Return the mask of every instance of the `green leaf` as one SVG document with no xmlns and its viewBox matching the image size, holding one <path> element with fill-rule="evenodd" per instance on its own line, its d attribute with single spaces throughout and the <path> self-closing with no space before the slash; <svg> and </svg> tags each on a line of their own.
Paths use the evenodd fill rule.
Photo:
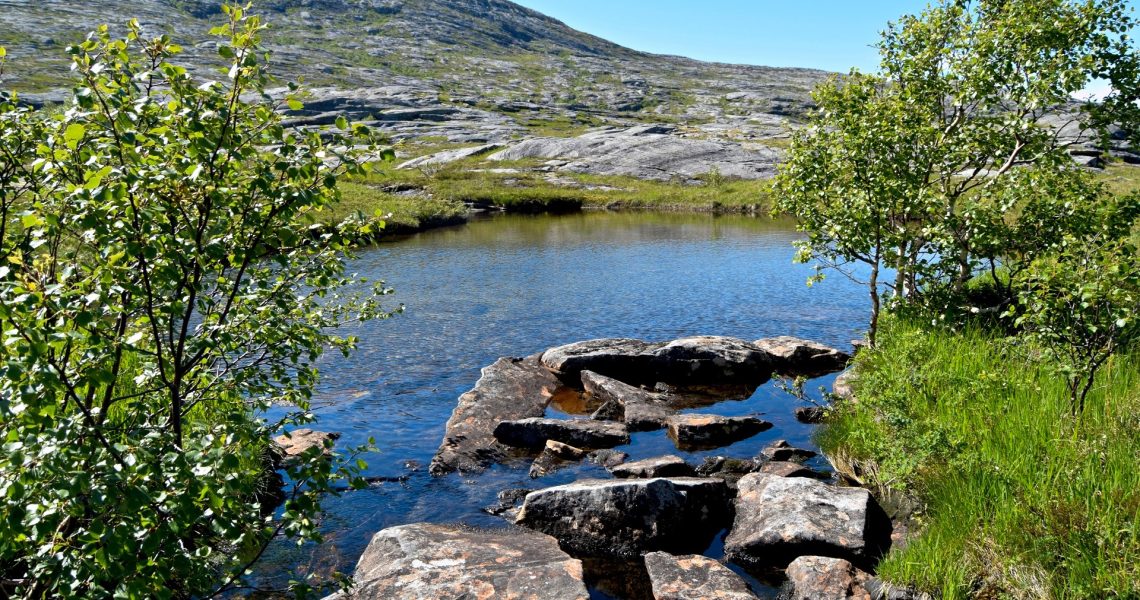
<svg viewBox="0 0 1140 600">
<path fill-rule="evenodd" d="M 66 146 L 73 150 L 76 148 L 79 142 L 84 136 L 86 132 L 86 128 L 82 125 L 77 123 L 73 123 L 68 125 L 65 129 L 63 137 Z"/>
<path fill-rule="evenodd" d="M 304 104 L 298 100 L 294 98 L 288 98 L 286 101 L 287 105 L 291 110 L 298 111 L 304 109 Z"/>
</svg>

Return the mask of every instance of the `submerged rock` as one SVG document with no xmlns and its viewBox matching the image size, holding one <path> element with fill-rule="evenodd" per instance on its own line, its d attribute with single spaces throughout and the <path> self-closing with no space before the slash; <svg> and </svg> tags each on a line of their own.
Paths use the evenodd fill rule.
<svg viewBox="0 0 1140 600">
<path fill-rule="evenodd" d="M 541 365 L 537 355 L 523 359 L 502 358 L 482 370 L 482 375 L 473 389 L 460 396 L 458 404 L 447 423 L 445 436 L 428 470 L 435 476 L 457 470 L 480 472 L 492 463 L 503 460 L 507 456 L 508 448 L 497 441 L 494 435 L 495 428 L 504 420 L 541 417 L 551 396 L 560 383 L 557 378 Z"/>
<path fill-rule="evenodd" d="M 773 426 L 770 423 L 754 417 L 726 417 L 708 414 L 681 414 L 670 417 L 667 421 L 668 434 L 680 449 L 696 449 L 721 447 L 752 436 Z"/>
<path fill-rule="evenodd" d="M 581 381 L 585 391 L 602 404 L 590 417 L 594 419 L 622 421 L 630 431 L 649 431 L 663 428 L 668 417 L 676 412 L 667 405 L 668 400 L 664 395 L 646 391 L 606 376 L 586 370 L 581 372 Z"/>
<path fill-rule="evenodd" d="M 618 478 L 645 478 L 668 477 L 691 477 L 696 475 L 695 470 L 680 457 L 673 455 L 659 457 L 630 462 L 610 469 L 611 474 Z"/>
<path fill-rule="evenodd" d="M 847 560 L 817 556 L 802 556 L 792 561 L 785 571 L 788 578 L 781 597 L 791 600 L 873 600 L 864 584 L 871 578 L 868 574 L 858 569 Z"/>
<path fill-rule="evenodd" d="M 645 555 L 644 560 L 651 584 L 654 600 L 756 600 L 755 596 L 741 577 L 717 561 L 700 555 L 690 555 L 676 556 L 662 552 L 653 552 Z"/>
<path fill-rule="evenodd" d="M 647 551 L 696 552 L 704 550 L 718 531 L 724 527 L 730 517 L 729 493 L 726 484 L 718 479 L 679 478 L 586 480 L 533 492 L 528 495 L 516 523 L 556 537 L 562 547 L 576 556 L 601 556 L 633 558 Z"/>
<path fill-rule="evenodd" d="M 272 440 L 282 452 L 286 461 L 298 456 L 313 448 L 317 448 L 323 454 L 328 455 L 332 453 L 332 442 L 340 437 L 340 433 L 318 431 L 306 428 L 301 428 L 276 437 Z"/>
<path fill-rule="evenodd" d="M 808 340 L 787 336 L 780 336 L 755 341 L 754 344 L 770 355 L 776 372 L 786 375 L 797 375 L 814 376 L 842 370 L 850 360 L 850 355 L 836 349 Z"/>
<path fill-rule="evenodd" d="M 822 422 L 826 415 L 826 409 L 819 406 L 811 406 L 809 407 L 799 407 L 794 410 L 795 417 L 799 422 L 809 424 L 817 424 Z"/>
<path fill-rule="evenodd" d="M 435 600 L 441 598 L 505 598 L 543 600 L 587 600 L 589 596 L 583 578 L 582 564 L 559 549 L 556 540 L 546 535 L 523 529 L 504 531 L 482 531 L 446 525 L 419 523 L 385 529 L 375 534 L 359 560 L 353 576 L 354 586 L 351 593 L 332 596 L 341 600 L 388 600 L 394 598 L 417 600 Z"/>
<path fill-rule="evenodd" d="M 798 556 L 817 555 L 848 559 L 859 564 L 867 564 L 882 554 L 890 545 L 890 524 L 884 512 L 865 489 L 836 487 L 806 478 L 783 477 L 761 473 L 753 473 L 740 478 L 735 505 L 735 522 L 725 541 L 726 556 L 737 563 L 759 565 L 778 565 Z"/>
<path fill-rule="evenodd" d="M 500 491 L 497 495 L 497 502 L 482 509 L 486 513 L 497 516 L 503 515 L 513 520 L 515 514 L 509 514 L 513 512 L 517 514 L 517 510 L 525 499 L 525 496 L 534 490 L 527 488 L 512 488 Z"/>
<path fill-rule="evenodd" d="M 493 433 L 495 438 L 506 445 L 521 448 L 542 448 L 551 440 L 581 448 L 595 449 L 612 447 L 630 443 L 630 437 L 624 424 L 590 420 L 572 420 L 541 418 L 527 418 L 513 421 L 503 421 L 496 426 Z"/>
</svg>

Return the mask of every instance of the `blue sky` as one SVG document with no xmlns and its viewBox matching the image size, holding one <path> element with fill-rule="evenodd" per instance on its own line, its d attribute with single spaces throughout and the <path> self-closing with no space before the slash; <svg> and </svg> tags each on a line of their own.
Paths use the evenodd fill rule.
<svg viewBox="0 0 1140 600">
<path fill-rule="evenodd" d="M 575 28 L 634 49 L 656 53 L 675 54 L 703 60 L 772 66 L 807 67 L 844 72 L 853 66 L 871 72 L 877 68 L 878 56 L 872 45 L 887 22 L 903 14 L 921 12 L 928 0 L 529 0 L 513 1 L 556 18 Z"/>
</svg>

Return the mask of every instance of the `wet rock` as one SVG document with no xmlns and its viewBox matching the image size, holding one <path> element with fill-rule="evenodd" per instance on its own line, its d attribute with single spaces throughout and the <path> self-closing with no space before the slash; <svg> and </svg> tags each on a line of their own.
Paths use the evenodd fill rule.
<svg viewBox="0 0 1140 600">
<path fill-rule="evenodd" d="M 680 457 L 673 455 L 668 455 L 626 463 L 609 470 L 616 478 L 645 478 L 668 477 L 691 477 L 696 475 L 695 470 Z"/>
<path fill-rule="evenodd" d="M 802 556 L 792 561 L 785 571 L 788 578 L 782 596 L 788 600 L 870 600 L 874 598 L 864 585 L 870 578 L 868 574 L 858 569 L 847 560 L 818 556 Z"/>
<path fill-rule="evenodd" d="M 855 370 L 847 370 L 837 376 L 832 387 L 832 393 L 836 396 L 844 400 L 851 401 L 855 399 L 852 385 L 856 378 Z"/>
<path fill-rule="evenodd" d="M 433 476 L 457 470 L 480 472 L 492 463 L 503 460 L 510 450 L 495 439 L 494 432 L 500 421 L 542 416 L 552 394 L 561 384 L 541 363 L 536 355 L 524 359 L 502 358 L 482 370 L 482 375 L 473 389 L 460 396 L 457 406 L 447 423 L 445 436 L 429 468 Z"/>
<path fill-rule="evenodd" d="M 762 466 L 761 462 L 754 459 L 733 458 L 722 456 L 705 457 L 704 461 L 696 470 L 700 476 L 715 476 L 728 479 L 733 484 L 743 475 L 759 471 Z"/>
<path fill-rule="evenodd" d="M 794 414 L 797 421 L 808 424 L 817 424 L 822 422 L 826 415 L 826 409 L 818 406 L 811 406 L 809 407 L 799 407 L 795 409 Z"/>
<path fill-rule="evenodd" d="M 587 370 L 624 381 L 651 379 L 651 358 L 646 352 L 658 348 L 661 344 L 652 344 L 640 340 L 625 338 L 607 338 L 577 342 L 549 349 L 541 355 L 542 364 L 571 381 L 579 378 L 581 372 Z"/>
<path fill-rule="evenodd" d="M 736 515 L 732 529 L 725 540 L 725 552 L 729 559 L 742 564 L 763 565 L 778 565 L 798 556 L 817 555 L 848 559 L 860 565 L 869 564 L 889 547 L 890 523 L 880 507 L 865 489 L 830 486 L 812 479 L 783 477 L 761 473 L 752 473 L 740 479 L 735 503 Z"/>
<path fill-rule="evenodd" d="M 933 596 L 926 593 L 917 591 L 907 587 L 901 587 L 892 585 L 876 577 L 869 577 L 863 584 L 873 600 L 934 600 Z"/>
<path fill-rule="evenodd" d="M 818 343 L 789 336 L 780 336 L 755 341 L 754 344 L 769 354 L 776 372 L 787 375 L 797 375 L 814 376 L 842 370 L 850 360 L 850 355 L 838 350 Z"/>
<path fill-rule="evenodd" d="M 407 169 L 430 165 L 445 164 L 501 148 L 502 146 L 498 144 L 485 144 L 477 146 L 443 151 L 416 158 L 405 162 L 397 166 L 397 169 Z"/>
<path fill-rule="evenodd" d="M 586 455 L 587 451 L 553 440 L 547 440 L 545 447 L 538 457 L 534 460 L 529 471 L 529 477 L 536 478 L 551 473 L 568 464 L 582 460 Z"/>
<path fill-rule="evenodd" d="M 424 600 L 444 598 L 507 598 L 545 600 L 586 600 L 589 596 L 583 580 L 582 564 L 559 549 L 556 540 L 546 535 L 523 529 L 504 531 L 480 531 L 455 526 L 418 523 L 384 529 L 374 536 L 358 562 L 353 576 L 354 586 L 352 592 L 340 597 L 346 600 L 387 600 L 393 598 Z"/>
<path fill-rule="evenodd" d="M 487 506 L 482 509 L 486 513 L 497 516 L 504 515 L 512 511 L 517 512 L 525 498 L 525 496 L 533 490 L 526 488 L 513 488 L 500 491 L 497 496 L 497 503 L 492 505 Z M 512 521 L 514 515 L 510 515 Z"/>
<path fill-rule="evenodd" d="M 591 371 L 581 371 L 581 381 L 585 391 L 595 399 L 602 402 L 601 407 L 590 416 L 594 419 L 612 420 L 624 422 L 630 431 L 649 431 L 663 428 L 667 418 L 676 412 L 665 403 L 669 402 L 665 396 L 644 390 Z"/>
<path fill-rule="evenodd" d="M 681 414 L 670 417 L 666 422 L 669 436 L 680 449 L 696 449 L 721 447 L 752 436 L 773 426 L 770 423 L 754 417 L 726 417 L 708 414 Z"/>
<path fill-rule="evenodd" d="M 726 525 L 730 515 L 729 494 L 726 484 L 719 479 L 677 478 L 656 478 L 652 479 L 587 480 L 537 491 L 528 495 L 516 522 L 556 537 L 562 547 L 576 556 L 602 556 L 632 558 L 647 551 L 696 552 L 704 550 L 718 531 Z"/>
<path fill-rule="evenodd" d="M 630 457 L 627 453 L 610 449 L 603 449 L 590 452 L 587 456 L 587 460 L 592 463 L 599 465 L 608 469 L 624 463 Z"/>
<path fill-rule="evenodd" d="M 299 456 L 311 448 L 318 448 L 324 455 L 332 455 L 332 442 L 340 437 L 340 433 L 318 431 L 306 428 L 301 428 L 274 438 L 274 443 L 280 448 L 285 460 Z"/>
<path fill-rule="evenodd" d="M 810 450 L 793 447 L 785 440 L 777 440 L 761 451 L 761 457 L 769 461 L 799 461 L 809 459 L 816 456 L 816 452 Z"/>
<path fill-rule="evenodd" d="M 750 590 L 746 582 L 738 575 L 717 561 L 700 555 L 675 556 L 664 552 L 653 552 L 645 555 L 644 560 L 651 583 L 654 600 L 753 600 L 757 598 Z"/>
<path fill-rule="evenodd" d="M 500 422 L 495 428 L 493 434 L 501 443 L 518 448 L 543 448 L 550 439 L 580 448 L 607 448 L 630 443 L 630 438 L 626 426 L 618 423 L 580 419 L 572 420 L 541 418 L 528 418 L 517 420 Z"/>
<path fill-rule="evenodd" d="M 799 463 L 784 461 L 769 461 L 760 466 L 757 472 L 769 474 L 784 477 L 804 477 L 818 479 L 825 479 L 829 477 L 827 474 L 816 471 Z"/>
<path fill-rule="evenodd" d="M 773 367 L 766 352 L 743 340 L 721 336 L 692 336 L 672 341 L 652 351 L 658 381 L 674 383 L 722 383 L 743 382 L 762 383 L 770 377 Z"/>
</svg>

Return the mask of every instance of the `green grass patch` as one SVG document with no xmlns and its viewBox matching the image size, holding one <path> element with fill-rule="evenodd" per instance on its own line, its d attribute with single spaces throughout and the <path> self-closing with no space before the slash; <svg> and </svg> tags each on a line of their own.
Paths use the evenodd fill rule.
<svg viewBox="0 0 1140 600">
<path fill-rule="evenodd" d="M 1124 194 L 1140 191 L 1140 166 L 1118 163 L 1111 163 L 1096 178 L 1105 185 L 1111 193 Z"/>
<path fill-rule="evenodd" d="M 1023 344 L 982 330 L 952 332 L 894 318 L 885 321 L 879 335 L 880 347 L 857 357 L 856 404 L 840 404 L 818 440 L 840 470 L 854 474 L 882 495 L 903 493 L 918 500 L 923 509 L 917 516 L 918 534 L 905 548 L 893 550 L 879 566 L 879 575 L 898 585 L 912 585 L 945 598 L 1136 598 L 1140 591 L 1140 356 L 1116 356 L 1102 370 L 1081 419 L 1070 417 L 1066 385 Z"/>
</svg>

